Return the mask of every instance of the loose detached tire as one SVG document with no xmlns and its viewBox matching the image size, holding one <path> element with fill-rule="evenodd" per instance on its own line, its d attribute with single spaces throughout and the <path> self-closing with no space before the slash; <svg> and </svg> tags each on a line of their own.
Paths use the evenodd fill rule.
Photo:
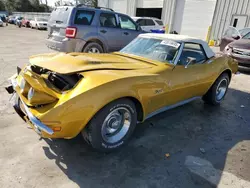
<svg viewBox="0 0 250 188">
<path fill-rule="evenodd" d="M 104 51 L 101 45 L 95 42 L 91 42 L 89 43 L 84 47 L 83 52 L 86 53 L 103 53 Z"/>
<path fill-rule="evenodd" d="M 203 100 L 207 103 L 213 105 L 219 105 L 224 98 L 227 92 L 230 81 L 229 76 L 227 73 L 223 73 L 223 74 L 219 76 L 215 82 L 208 91 L 203 97 Z"/>
<path fill-rule="evenodd" d="M 134 103 L 130 100 L 125 98 L 123 99 L 119 99 L 108 104 L 97 113 L 91 120 L 82 132 L 82 135 L 88 144 L 89 144 L 96 150 L 103 152 L 110 152 L 119 148 L 127 143 L 133 132 L 136 126 L 137 122 L 137 114 L 136 109 Z"/>
</svg>

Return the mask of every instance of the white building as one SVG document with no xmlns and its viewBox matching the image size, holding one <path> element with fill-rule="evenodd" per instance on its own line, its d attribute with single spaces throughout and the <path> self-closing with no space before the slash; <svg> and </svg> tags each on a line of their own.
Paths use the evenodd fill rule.
<svg viewBox="0 0 250 188">
<path fill-rule="evenodd" d="M 212 20 L 216 2 L 216 0 L 155 0 L 99 0 L 98 2 L 99 6 L 107 7 L 111 8 L 116 11 L 127 14 L 131 16 L 141 16 L 156 17 L 162 19 L 165 25 L 167 25 L 170 31 L 176 30 L 179 33 L 197 37 L 205 39 L 207 34 L 208 28 L 212 23 Z"/>
</svg>

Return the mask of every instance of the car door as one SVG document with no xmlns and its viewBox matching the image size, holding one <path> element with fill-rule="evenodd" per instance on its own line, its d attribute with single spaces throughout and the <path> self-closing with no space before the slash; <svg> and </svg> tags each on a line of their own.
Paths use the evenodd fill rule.
<svg viewBox="0 0 250 188">
<path fill-rule="evenodd" d="M 122 32 L 121 33 L 121 44 L 122 48 L 132 41 L 135 37 L 136 38 L 141 32 L 140 26 L 139 28 L 136 23 L 128 16 L 120 14 L 118 14 L 118 16 L 120 27 Z"/>
<path fill-rule="evenodd" d="M 100 16 L 99 21 L 100 25 L 98 29 L 98 34 L 102 40 L 103 40 L 106 45 L 108 49 L 108 51 L 116 51 L 120 50 L 121 46 L 122 46 L 121 41 L 120 34 L 121 36 L 121 31 L 115 14 L 113 13 L 100 13 Z"/>
<path fill-rule="evenodd" d="M 180 57 L 178 61 L 171 74 L 171 78 L 168 83 L 169 87 L 170 87 L 170 91 L 167 98 L 166 104 L 169 105 L 184 101 L 189 100 L 195 97 L 200 97 L 204 95 L 213 81 L 214 79 L 214 75 L 216 74 L 216 70 L 212 68 L 211 60 L 207 58 L 207 57 L 202 46 L 198 44 L 192 43 L 185 43 Z M 192 58 L 196 60 L 189 64 L 188 59 Z"/>
</svg>

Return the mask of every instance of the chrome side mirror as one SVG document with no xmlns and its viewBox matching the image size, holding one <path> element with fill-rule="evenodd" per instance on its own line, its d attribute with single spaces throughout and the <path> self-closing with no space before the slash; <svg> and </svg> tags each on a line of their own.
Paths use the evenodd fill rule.
<svg viewBox="0 0 250 188">
<path fill-rule="evenodd" d="M 188 66 L 196 63 L 196 58 L 191 57 L 187 57 L 187 65 L 186 63 L 185 68 L 188 68 Z"/>
</svg>

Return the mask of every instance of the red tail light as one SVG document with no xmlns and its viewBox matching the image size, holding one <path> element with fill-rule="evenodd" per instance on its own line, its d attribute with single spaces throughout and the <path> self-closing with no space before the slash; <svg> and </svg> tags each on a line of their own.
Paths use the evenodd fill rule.
<svg viewBox="0 0 250 188">
<path fill-rule="evenodd" d="M 66 30 L 66 37 L 69 38 L 75 38 L 77 33 L 77 28 L 73 27 L 67 27 Z"/>
</svg>

